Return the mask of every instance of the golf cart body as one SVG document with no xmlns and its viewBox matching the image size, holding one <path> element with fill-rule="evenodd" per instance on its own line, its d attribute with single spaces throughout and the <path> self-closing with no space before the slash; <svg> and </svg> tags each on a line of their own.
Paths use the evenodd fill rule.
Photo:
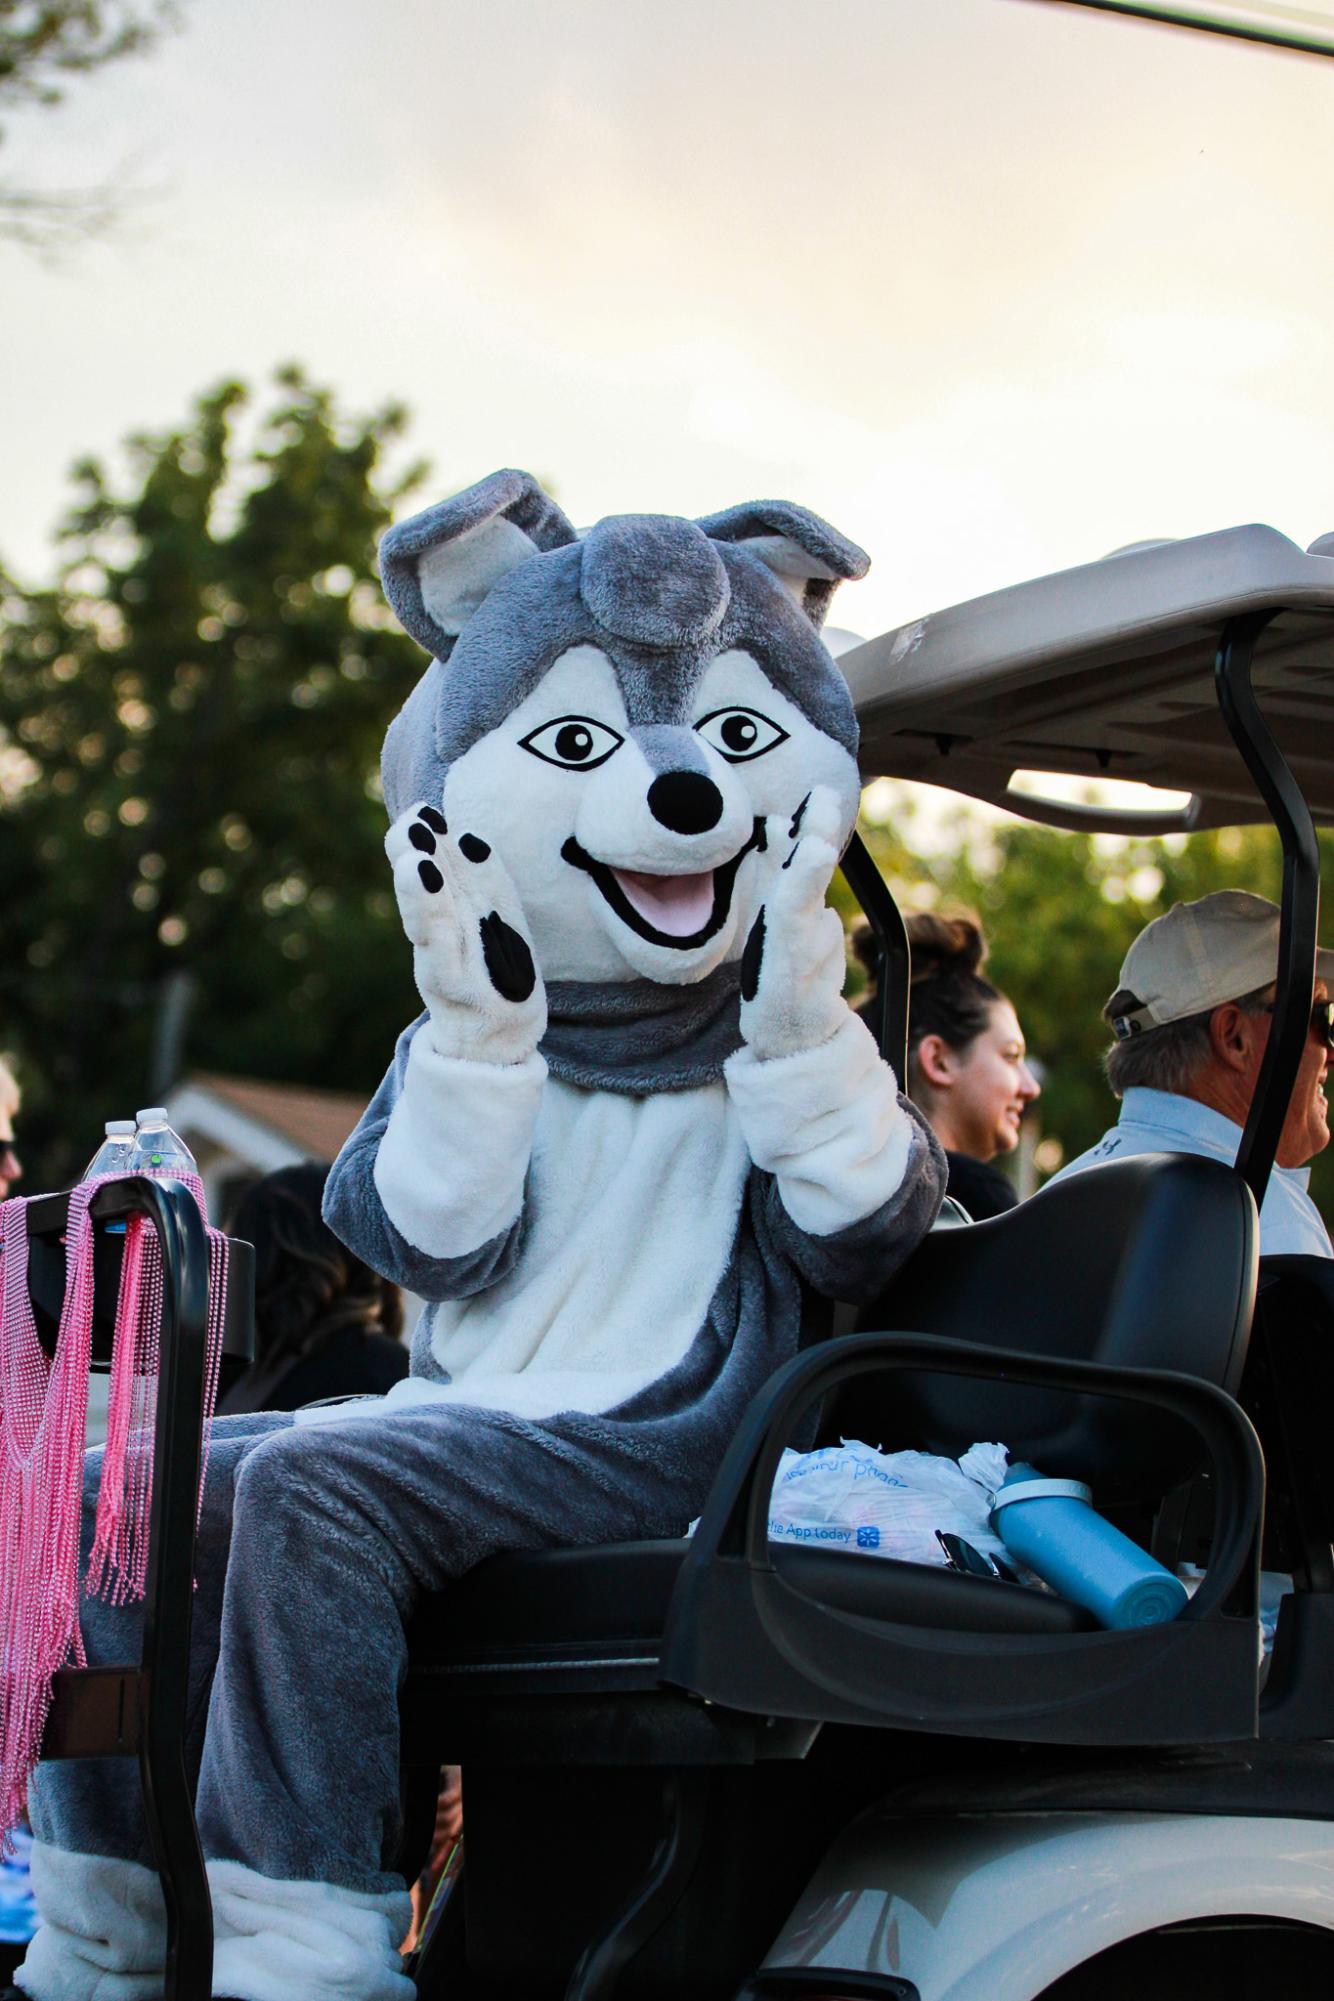
<svg viewBox="0 0 1334 2001">
<path fill-rule="evenodd" d="M 1334 803 L 1334 563 L 1259 527 L 1143 550 L 953 609 L 843 656 L 862 721 L 864 775 L 925 778 L 1060 824 L 1151 832 L 1273 816 L 1284 838 L 1285 887 L 1275 1028 L 1237 1168 L 1189 1156 L 1141 1156 L 1072 1177 L 986 1224 L 945 1217 L 876 1303 L 834 1317 L 812 1300 L 806 1347 L 753 1402 L 691 1540 L 496 1556 L 419 1612 L 402 1697 L 405 1873 L 425 1860 L 442 1762 L 464 1766 L 468 1857 L 411 1967 L 419 1994 L 453 2001 L 896 1996 L 901 2001 L 1090 2001 L 1133 1978 L 1145 2001 L 1208 1977 L 1214 1993 L 1328 1993 L 1334 1979 L 1334 1594 L 1331 1497 L 1315 1436 L 1334 1324 L 1328 1262 L 1258 1259 L 1257 1210 L 1307 1031 L 1318 910 L 1318 862 L 1303 786 L 1320 814 Z M 1170 1561 L 1198 1561 L 1205 1576 L 1182 1617 L 1166 1626 L 1104 1632 L 1076 1604 L 1018 1583 L 767 1542 L 769 1488 L 783 1447 L 844 1435 L 956 1454 L 985 1437 L 1052 1473 L 1089 1480 L 1101 1509 Z M 209 1908 L 196 1846 L 163 1837 L 158 1848 L 174 1925 L 168 2001 L 207 1997 Z M 854 841 L 843 868 L 883 944 L 881 1044 L 902 1074 L 908 977 L 903 925 L 864 848 Z M 1136 816 L 1014 795 L 1011 771 L 1036 768 L 1165 783 L 1191 795 L 1188 806 Z M 1256 1615 L 1261 1556 L 1294 1577 L 1263 1687 Z M 52 1714 L 55 1755 L 100 1748 L 71 1730 L 77 1675 Z M 119 1714 L 153 1715 L 152 1678 L 122 1692 Z M 120 1747 L 166 1758 L 148 1724 Z"/>
<path fill-rule="evenodd" d="M 894 1995 L 926 2001 L 1118 1994 L 1129 1977 L 1150 1997 L 1205 1976 L 1219 1993 L 1327 1993 L 1334 1976 L 1334 1632 L 1329 1507 L 1313 1419 L 1329 1374 L 1330 1269 L 1258 1257 L 1257 1212 L 1307 1031 L 1319 900 L 1312 816 L 1256 704 L 1251 675 L 1321 814 L 1334 809 L 1334 739 L 1321 708 L 1334 664 L 1334 563 L 1260 527 L 1150 548 L 955 609 L 843 655 L 863 725 L 863 775 L 921 777 L 1030 811 L 1009 783 L 1016 767 L 1133 777 L 1189 793 L 1188 804 L 1134 814 L 1039 799 L 1032 816 L 1074 826 L 1154 832 L 1273 817 L 1284 839 L 1285 887 L 1275 1031 L 1238 1165 L 1163 1155 L 1108 1163 L 981 1225 L 944 1218 L 880 1299 L 783 1369 L 748 1412 L 688 1550 L 664 1544 L 492 1559 L 421 1621 L 404 1703 L 405 1742 L 465 1764 L 468 1870 L 418 1968 L 420 1992 L 570 1996 Z M 1166 1627 L 1107 1633 L 1066 1601 L 1004 1582 L 767 1543 L 768 1492 L 784 1444 L 843 1435 L 957 1453 L 978 1437 L 1002 1437 L 1015 1457 L 1092 1482 L 1100 1506 L 1169 1561 L 1199 1561 L 1206 1575 L 1184 1616 Z M 857 842 L 843 866 L 883 946 L 882 1047 L 902 1066 L 908 978 L 901 919 Z M 1263 1687 L 1255 1607 L 1261 1551 L 1294 1578 Z M 753 1947 L 813 1853 L 819 1857 L 766 1952 Z M 1274 1507 L 1265 1544 L 1266 1457 Z"/>
</svg>

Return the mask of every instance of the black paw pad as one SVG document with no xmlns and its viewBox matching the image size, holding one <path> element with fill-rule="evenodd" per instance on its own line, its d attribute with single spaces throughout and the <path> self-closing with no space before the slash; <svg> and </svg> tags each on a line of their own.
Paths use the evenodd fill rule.
<svg viewBox="0 0 1334 2001">
<path fill-rule="evenodd" d="M 432 894 L 438 893 L 443 887 L 443 877 L 440 870 L 432 861 L 424 859 L 418 863 L 418 873 L 423 886 Z"/>
<path fill-rule="evenodd" d="M 740 989 L 742 999 L 747 1002 L 752 1001 L 757 993 L 762 961 L 765 935 L 765 911 L 761 908 L 752 927 L 744 949 L 741 962 Z"/>
<path fill-rule="evenodd" d="M 766 853 L 768 844 L 766 823 L 763 817 L 755 817 L 753 835 L 754 845 L 757 852 Z"/>
<path fill-rule="evenodd" d="M 503 920 L 497 912 L 492 911 L 480 921 L 480 932 L 485 965 L 493 986 L 502 997 L 515 1003 L 525 1001 L 533 992 L 536 982 L 536 972 L 532 954 L 526 940 Z"/>
<path fill-rule="evenodd" d="M 793 816 L 789 830 L 789 836 L 794 839 L 798 836 L 803 818 L 811 796 L 809 791 L 800 803 Z"/>
<path fill-rule="evenodd" d="M 429 855 L 434 854 L 436 845 L 435 838 L 429 829 L 415 820 L 408 829 L 408 837 L 411 844 L 422 853 Z"/>
<path fill-rule="evenodd" d="M 437 834 L 442 836 L 448 833 L 447 823 L 442 813 L 430 806 L 425 806 L 420 809 L 418 817 L 423 822 Z"/>
<path fill-rule="evenodd" d="M 783 870 L 787 870 L 791 865 L 798 851 L 798 846 L 794 845 L 781 866 Z"/>
<path fill-rule="evenodd" d="M 489 858 L 491 851 L 489 844 L 473 833 L 464 833 L 459 839 L 458 845 L 461 853 L 466 859 L 479 864 Z"/>
</svg>

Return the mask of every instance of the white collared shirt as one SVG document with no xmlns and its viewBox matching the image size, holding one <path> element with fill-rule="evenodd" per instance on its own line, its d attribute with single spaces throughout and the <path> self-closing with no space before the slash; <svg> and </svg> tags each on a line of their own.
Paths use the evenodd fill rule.
<svg viewBox="0 0 1334 2001">
<path fill-rule="evenodd" d="M 1220 1112 L 1188 1096 L 1137 1086 L 1125 1092 L 1118 1122 L 1092 1147 L 1062 1168 L 1053 1181 L 1104 1161 L 1152 1152 L 1187 1152 L 1234 1164 L 1243 1129 Z M 1261 1255 L 1300 1254 L 1334 1257 L 1328 1232 L 1308 1189 L 1310 1169 L 1273 1167 L 1261 1211 Z"/>
</svg>

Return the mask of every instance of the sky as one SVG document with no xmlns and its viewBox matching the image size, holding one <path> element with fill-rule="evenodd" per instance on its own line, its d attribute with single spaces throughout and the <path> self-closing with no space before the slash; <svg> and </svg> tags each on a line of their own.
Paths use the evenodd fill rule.
<svg viewBox="0 0 1334 2001">
<path fill-rule="evenodd" d="M 834 619 L 868 635 L 943 605 L 1142 540 L 1264 519 L 1304 544 L 1334 527 L 1334 238 L 1334 63 L 1034 0 L 522 0 L 480 7 L 475 0 L 180 0 L 180 26 L 149 54 L 73 84 L 62 107 L 12 117 L 0 164 L 11 181 L 66 187 L 124 173 L 141 191 L 117 233 L 47 263 L 0 245 L 5 361 L 0 377 L 0 558 L 29 583 L 50 576 L 70 463 L 89 452 L 111 460 L 126 433 L 170 427 L 206 385 L 298 360 L 354 410 L 401 399 L 413 412 L 409 441 L 435 468 L 420 505 L 508 463 L 537 471 L 581 524 L 613 511 L 705 513 L 753 496 L 812 505 L 871 552 L 871 578 L 843 592 Z"/>
</svg>

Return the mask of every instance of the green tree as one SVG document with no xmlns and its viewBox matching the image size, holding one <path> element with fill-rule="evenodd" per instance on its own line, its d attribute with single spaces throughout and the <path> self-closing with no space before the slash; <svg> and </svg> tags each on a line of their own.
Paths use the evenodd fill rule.
<svg viewBox="0 0 1334 2001">
<path fill-rule="evenodd" d="M 1032 1052 L 1044 1067 L 1044 1089 L 1038 1112 L 1043 1134 L 1056 1140 L 1067 1160 L 1091 1144 L 1116 1118 L 1116 1103 L 1106 1085 L 1101 1062 L 1110 1041 L 1100 1010 L 1114 989 L 1125 952 L 1143 926 L 1175 904 L 1228 887 L 1242 887 L 1277 900 L 1281 892 L 1281 852 L 1276 833 L 1268 826 L 1234 827 L 1164 841 L 1067 833 L 1015 820 L 982 832 L 966 812 L 928 842 L 914 841 L 913 789 L 902 787 L 889 820 L 864 824 L 862 830 L 904 907 L 969 908 L 981 918 L 992 949 L 987 972 L 1014 1002 Z M 1333 1148 L 1314 1165 L 1313 1193 L 1334 1214 Z M 1334 907 L 1334 840 L 1320 837 L 1327 908 Z"/>
<path fill-rule="evenodd" d="M 175 13 L 167 0 L 0 0 L 0 116 L 31 106 L 59 104 L 70 78 L 87 74 L 150 46 Z M 67 237 L 85 234 L 112 220 L 119 200 L 113 189 L 46 191 L 27 189 L 0 178 L 0 236 L 33 248 L 50 249 Z M 0 124 L 0 145 L 6 136 L 6 126 Z"/>
<path fill-rule="evenodd" d="M 381 462 L 405 423 L 399 409 L 349 420 L 295 369 L 282 373 L 269 408 L 238 437 L 247 392 L 230 382 L 201 397 L 179 430 L 133 440 L 124 492 L 93 462 L 77 468 L 78 500 L 63 530 L 64 566 L 54 587 L 32 592 L 5 586 L 0 644 L 0 846 L 7 892 L 0 1003 L 3 1044 L 17 1051 L 28 1089 L 25 1119 L 41 1179 L 52 1186 L 90 1151 L 102 1120 L 144 1101 L 166 1000 L 192 982 L 188 1048 L 191 1065 L 368 1091 L 416 1000 L 383 855 L 377 763 L 383 732 L 423 667 L 421 651 L 392 624 L 374 572 L 375 542 L 419 468 L 390 487 Z"/>
</svg>

